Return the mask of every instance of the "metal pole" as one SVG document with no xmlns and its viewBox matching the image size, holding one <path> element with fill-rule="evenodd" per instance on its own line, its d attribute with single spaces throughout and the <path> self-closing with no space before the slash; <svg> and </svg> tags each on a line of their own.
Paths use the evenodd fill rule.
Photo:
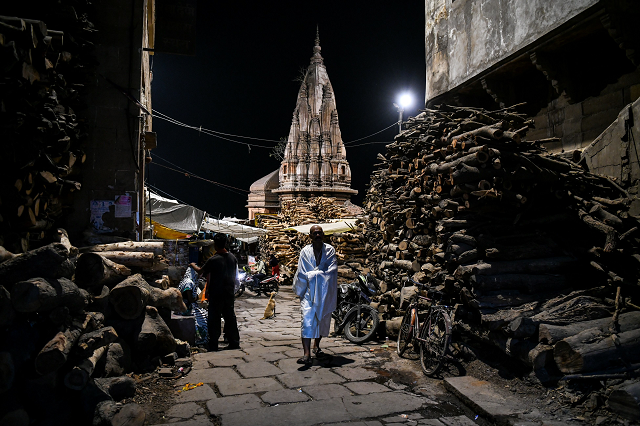
<svg viewBox="0 0 640 426">
<path fill-rule="evenodd" d="M 398 127 L 399 125 L 399 132 L 397 133 L 401 133 L 402 131 L 402 126 L 403 112 L 404 110 L 400 108 L 398 108 L 399 116 Z"/>
</svg>

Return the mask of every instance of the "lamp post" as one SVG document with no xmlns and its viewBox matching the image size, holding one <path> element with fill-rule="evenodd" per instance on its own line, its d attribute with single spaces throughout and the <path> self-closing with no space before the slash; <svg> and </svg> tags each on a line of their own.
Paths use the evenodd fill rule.
<svg viewBox="0 0 640 426">
<path fill-rule="evenodd" d="M 399 129 L 399 133 L 403 132 L 402 131 L 402 127 L 403 113 L 406 108 L 412 105 L 413 101 L 413 98 L 411 94 L 407 92 L 399 96 L 398 103 L 393 102 L 393 106 L 397 108 L 399 115 L 399 119 L 398 123 Z"/>
<path fill-rule="evenodd" d="M 393 105 L 397 108 L 399 115 L 398 124 L 399 128 L 398 133 L 401 133 L 402 129 L 402 122 L 404 109 L 401 106 L 394 102 Z"/>
</svg>

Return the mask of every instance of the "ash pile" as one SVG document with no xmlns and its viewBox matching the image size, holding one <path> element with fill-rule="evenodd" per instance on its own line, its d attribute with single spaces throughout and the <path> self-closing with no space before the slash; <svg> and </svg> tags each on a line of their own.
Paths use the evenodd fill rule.
<svg viewBox="0 0 640 426">
<path fill-rule="evenodd" d="M 640 366 L 640 310 L 638 218 L 630 214 L 631 196 L 611 179 L 590 173 L 578 164 L 579 151 L 560 156 L 547 154 L 542 141 L 525 141 L 526 132 L 534 124 L 512 107 L 496 111 L 442 105 L 408 120 L 405 130 L 390 144 L 373 174 L 364 205 L 368 216 L 365 234 L 369 265 L 382 281 L 382 292 L 372 303 L 380 312 L 389 334 L 395 333 L 404 313 L 401 294 L 402 281 L 406 276 L 445 292 L 454 304 L 454 329 L 466 338 L 490 344 L 529 367 L 542 382 L 552 382 L 565 375 L 577 401 L 584 401 L 591 392 L 578 390 L 589 376 L 609 378 L 606 388 L 599 388 L 594 410 L 606 402 L 613 411 L 636 421 L 640 416 L 640 384 L 630 379 Z"/>
<path fill-rule="evenodd" d="M 143 425 L 146 413 L 135 402 L 123 405 L 117 402 L 135 396 L 137 385 L 156 372 L 179 377 L 179 366 L 190 367 L 190 349 L 188 343 L 176 340 L 168 327 L 171 311 L 186 311 L 179 289 L 170 286 L 169 276 L 162 274 L 168 267 L 162 256 L 164 244 L 160 242 L 132 242 L 93 246 L 78 250 L 70 244 L 64 230 L 58 230 L 57 241 L 19 255 L 14 255 L 4 250 L 0 265 L 0 405 L 0 423 L 16 425 L 41 424 L 92 424 L 97 425 L 128 424 Z"/>
</svg>

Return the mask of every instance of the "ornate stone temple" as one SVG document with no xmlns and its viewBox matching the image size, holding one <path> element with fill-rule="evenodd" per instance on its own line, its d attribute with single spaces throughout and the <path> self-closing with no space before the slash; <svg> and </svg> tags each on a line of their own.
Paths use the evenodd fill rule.
<svg viewBox="0 0 640 426">
<path fill-rule="evenodd" d="M 318 35 L 316 35 L 313 55 L 300 88 L 284 155 L 278 174 L 278 185 L 276 189 L 266 188 L 275 184 L 271 173 L 252 184 L 248 202 L 249 218 L 253 218 L 256 213 L 275 213 L 267 204 L 273 205 L 271 194 L 277 194 L 279 201 L 295 198 L 307 199 L 318 196 L 335 197 L 337 202 L 343 203 L 359 191 L 350 188 L 351 180 L 351 171 L 347 160 L 345 147 L 342 140 L 337 113 L 335 97 L 321 54 L 321 49 Z"/>
</svg>

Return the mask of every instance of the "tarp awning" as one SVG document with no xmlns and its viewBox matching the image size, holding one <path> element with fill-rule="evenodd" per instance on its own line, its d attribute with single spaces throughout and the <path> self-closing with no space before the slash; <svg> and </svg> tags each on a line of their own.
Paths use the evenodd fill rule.
<svg viewBox="0 0 640 426">
<path fill-rule="evenodd" d="M 357 219 L 353 218 L 354 219 L 340 219 L 339 221 L 335 222 L 302 225 L 288 228 L 284 230 L 294 230 L 300 233 L 308 234 L 311 227 L 316 225 L 321 226 L 325 235 L 330 235 L 334 233 L 345 232 L 349 231 L 355 228 Z"/>
<path fill-rule="evenodd" d="M 152 220 L 171 229 L 190 234 L 196 234 L 200 231 L 200 227 L 205 216 L 205 212 L 194 207 L 180 203 L 176 200 L 167 199 L 147 190 L 147 197 L 146 214 L 150 216 Z"/>
<path fill-rule="evenodd" d="M 267 234 L 267 230 L 240 224 L 235 222 L 216 219 L 207 216 L 202 223 L 202 229 L 209 231 L 228 234 L 237 239 L 242 240 L 261 236 Z"/>
</svg>

